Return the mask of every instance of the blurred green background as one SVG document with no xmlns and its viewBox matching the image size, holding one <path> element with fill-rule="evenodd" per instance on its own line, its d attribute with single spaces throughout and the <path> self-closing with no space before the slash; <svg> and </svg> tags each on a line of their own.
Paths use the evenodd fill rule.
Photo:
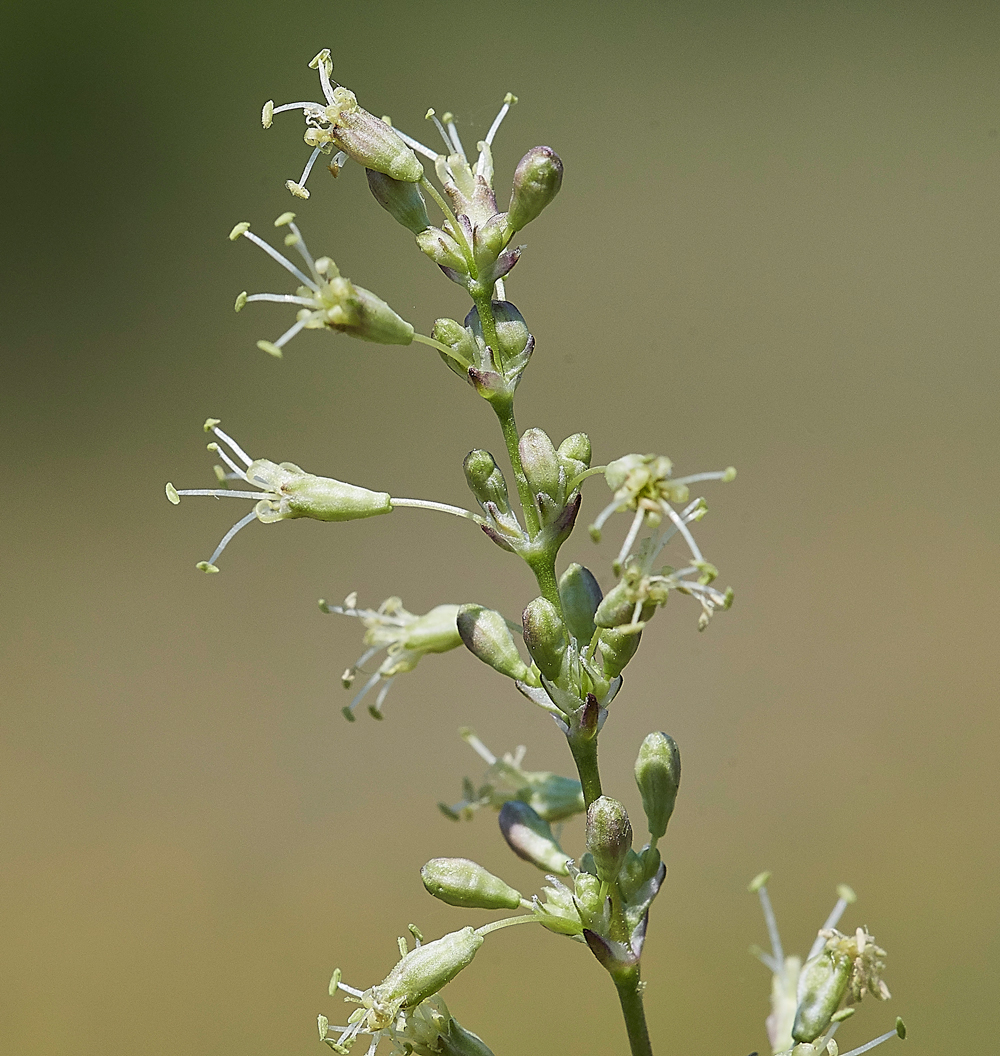
<svg viewBox="0 0 1000 1056">
<path fill-rule="evenodd" d="M 768 867 L 786 946 L 803 953 L 844 880 L 861 896 L 846 925 L 866 923 L 889 952 L 890 1006 L 869 1002 L 838 1037 L 843 1050 L 907 1019 L 909 1056 L 965 1051 L 992 1036 L 1000 965 L 997 900 L 996 482 L 1000 22 L 994 2 L 460 2 L 73 4 L 4 4 L 0 37 L 4 189 L 2 441 L 12 505 L 3 519 L 0 1050 L 15 1054 L 316 1054 L 315 1014 L 338 1015 L 325 990 L 334 965 L 362 988 L 384 976 L 407 921 L 434 935 L 484 917 L 433 903 L 416 875 L 426 857 L 468 854 L 530 891 L 540 878 L 503 848 L 491 815 L 455 826 L 434 809 L 482 769 L 455 733 L 468 723 L 497 751 L 527 743 L 529 765 L 566 771 L 569 755 L 550 721 L 462 652 L 429 658 L 392 688 L 385 722 L 344 723 L 339 672 L 361 652 L 359 624 L 318 614 L 314 600 L 358 590 L 367 605 L 397 592 L 414 612 L 444 601 L 478 600 L 515 616 L 533 591 L 527 573 L 464 522 L 415 510 L 364 523 L 253 525 L 232 544 L 216 577 L 194 571 L 232 521 L 235 505 L 166 504 L 162 484 L 210 485 L 201 421 L 214 414 L 254 453 L 400 494 L 468 503 L 460 461 L 471 446 L 500 447 L 490 411 L 426 349 L 381 348 L 322 333 L 298 337 L 279 363 L 253 347 L 292 322 L 287 310 L 258 304 L 233 317 L 235 293 L 288 286 L 264 255 L 225 234 L 244 218 L 264 233 L 275 214 L 296 207 L 309 242 L 427 331 L 435 316 L 465 312 L 463 299 L 373 202 L 358 166 L 312 178 L 313 198 L 296 206 L 282 187 L 306 159 L 297 115 L 260 131 L 260 105 L 316 96 L 308 60 L 324 45 L 364 106 L 429 140 L 425 108 L 454 109 L 467 144 L 482 136 L 506 90 L 521 96 L 495 148 L 501 205 L 517 158 L 536 142 L 553 145 L 567 165 L 561 198 L 531 228 L 508 290 L 538 337 L 535 357 L 520 391 L 519 422 L 561 436 L 585 427 L 601 462 L 631 450 L 668 452 L 682 473 L 737 464 L 736 483 L 706 488 L 712 511 L 699 536 L 738 602 L 698 636 L 694 604 L 676 599 L 648 633 L 601 741 L 606 787 L 638 812 L 630 765 L 645 732 L 665 728 L 681 743 L 686 778 L 665 851 L 671 876 L 653 911 L 644 969 L 656 1053 L 739 1056 L 765 1046 L 768 975 L 745 951 L 765 933 L 746 881 Z M 613 990 L 585 948 L 520 928 L 494 937 L 446 994 L 454 1013 L 503 1055 L 625 1052 Z M 619 526 L 598 551 L 581 531 L 563 554 L 592 564 L 606 586 Z M 598 480 L 586 486 L 584 525 L 607 499 Z"/>
</svg>

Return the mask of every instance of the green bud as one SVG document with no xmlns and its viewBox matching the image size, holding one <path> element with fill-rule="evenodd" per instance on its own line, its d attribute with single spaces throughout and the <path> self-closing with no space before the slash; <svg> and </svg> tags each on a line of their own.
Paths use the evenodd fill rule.
<svg viewBox="0 0 1000 1056">
<path fill-rule="evenodd" d="M 453 319 L 441 318 L 436 321 L 430 334 L 433 338 L 448 346 L 455 355 L 450 355 L 440 352 L 442 360 L 458 375 L 468 380 L 468 368 L 477 362 L 478 354 L 478 346 L 472 331 Z"/>
<path fill-rule="evenodd" d="M 582 649 L 589 644 L 595 631 L 594 615 L 602 599 L 601 589 L 592 573 L 582 565 L 573 562 L 565 571 L 559 579 L 559 593 L 566 625 L 570 634 Z"/>
<path fill-rule="evenodd" d="M 585 803 L 581 784 L 578 780 L 547 772 L 537 772 L 528 776 L 533 778 L 526 793 L 522 792 L 520 797 L 526 802 L 544 819 L 549 822 L 562 820 L 584 811 Z"/>
<path fill-rule="evenodd" d="M 510 506 L 505 479 L 501 470 L 490 453 L 481 449 L 475 449 L 466 456 L 463 466 L 470 489 L 481 506 L 493 502 L 501 513 L 509 512 Z"/>
<path fill-rule="evenodd" d="M 653 732 L 644 737 L 634 767 L 635 779 L 641 795 L 643 809 L 646 815 L 650 834 L 655 841 L 663 837 L 675 805 L 681 774 L 681 764 L 679 750 L 674 740 L 667 733 Z"/>
<path fill-rule="evenodd" d="M 512 195 L 508 212 L 507 225 L 512 232 L 520 230 L 539 215 L 554 198 L 560 189 L 563 176 L 563 165 L 558 155 L 548 146 L 536 146 L 527 152 L 518 164 L 514 174 Z"/>
<path fill-rule="evenodd" d="M 436 1042 L 437 1048 L 429 1051 L 433 1051 L 441 1056 L 493 1056 L 492 1050 L 475 1034 L 462 1027 L 453 1017 L 447 1033 L 439 1036 Z"/>
<path fill-rule="evenodd" d="M 516 364 L 530 352 L 532 339 L 522 315 L 514 305 L 506 301 L 492 301 L 492 307 L 498 338 L 499 351 L 508 366 Z M 473 308 L 466 317 L 466 325 L 470 327 L 484 347 L 486 343 L 477 309 Z"/>
<path fill-rule="evenodd" d="M 257 459 L 246 470 L 248 480 L 273 494 L 257 503 L 257 516 L 264 524 L 279 520 L 304 517 L 325 521 L 344 521 L 388 513 L 392 511 L 391 498 L 387 493 L 375 492 L 330 478 L 312 475 L 290 462 L 277 464 L 265 459 Z"/>
<path fill-rule="evenodd" d="M 632 843 L 632 829 L 624 805 L 609 797 L 602 796 L 590 804 L 587 813 L 586 840 L 588 851 L 592 854 L 599 878 L 604 882 L 611 883 L 616 879 Z"/>
<path fill-rule="evenodd" d="M 428 227 L 417 234 L 416 239 L 419 248 L 435 263 L 440 267 L 447 268 L 462 275 L 468 274 L 468 264 L 457 241 L 449 234 L 437 227 Z"/>
<path fill-rule="evenodd" d="M 599 645 L 604 675 L 609 679 L 616 678 L 633 657 L 638 648 L 641 637 L 640 633 L 629 633 L 613 629 L 605 629 L 600 632 Z"/>
<path fill-rule="evenodd" d="M 417 183 L 397 180 L 383 173 L 369 168 L 366 172 L 369 186 L 376 200 L 395 220 L 415 234 L 419 234 L 430 226 L 424 200 Z"/>
<path fill-rule="evenodd" d="M 457 617 L 458 630 L 466 647 L 478 658 L 502 674 L 519 681 L 531 680 L 531 672 L 519 655 L 511 633 L 503 617 L 496 611 L 472 604 L 462 606 Z"/>
<path fill-rule="evenodd" d="M 545 902 L 535 900 L 536 919 L 545 927 L 554 933 L 568 935 L 580 935 L 583 927 L 574 899 L 573 893 L 567 886 L 552 878 L 556 886 L 542 888 Z"/>
<path fill-rule="evenodd" d="M 606 628 L 614 628 L 630 622 L 634 613 L 635 605 L 634 599 L 630 598 L 630 585 L 623 579 L 615 585 L 603 598 L 594 615 L 594 620 L 597 627 Z"/>
<path fill-rule="evenodd" d="M 519 441 L 519 451 L 525 475 L 534 494 L 544 493 L 561 504 L 565 475 L 560 464 L 553 444 L 545 432 L 538 428 L 532 428 L 525 431 Z"/>
<path fill-rule="evenodd" d="M 474 232 L 473 253 L 480 273 L 487 271 L 492 267 L 509 240 L 509 233 L 506 222 L 507 218 L 504 214 L 496 214 L 482 226 L 477 226 Z"/>
<path fill-rule="evenodd" d="M 484 940 L 469 926 L 409 951 L 394 967 L 384 981 L 365 994 L 372 1003 L 371 1024 L 376 1030 L 386 1026 L 400 1010 L 412 1008 L 439 991 L 470 963 Z"/>
<path fill-rule="evenodd" d="M 545 598 L 539 597 L 530 602 L 523 612 L 523 634 L 525 645 L 539 669 L 546 678 L 554 680 L 558 677 L 568 644 L 566 633 L 560 614 L 554 605 Z"/>
<path fill-rule="evenodd" d="M 829 949 L 825 949 L 804 964 L 799 977 L 797 992 L 798 1005 L 792 1030 L 792 1039 L 797 1042 L 811 1042 L 825 1032 L 846 991 L 850 974 L 851 960 L 848 956 Z"/>
<path fill-rule="evenodd" d="M 567 438 L 559 445 L 557 454 L 568 479 L 572 479 L 590 467 L 591 457 L 591 445 L 586 433 L 576 433 Z"/>
<path fill-rule="evenodd" d="M 515 909 L 519 907 L 522 897 L 520 893 L 473 861 L 463 858 L 435 858 L 426 863 L 421 870 L 421 877 L 426 890 L 434 897 L 452 906 L 474 909 Z"/>
<path fill-rule="evenodd" d="M 575 897 L 581 911 L 589 916 L 600 913 L 605 903 L 600 893 L 602 883 L 596 875 L 589 872 L 580 872 L 575 879 Z"/>
<path fill-rule="evenodd" d="M 562 875 L 568 874 L 567 862 L 570 858 L 561 849 L 549 825 L 527 804 L 518 800 L 509 800 L 500 810 L 498 819 L 501 832 L 514 853 L 545 871 Z"/>
</svg>

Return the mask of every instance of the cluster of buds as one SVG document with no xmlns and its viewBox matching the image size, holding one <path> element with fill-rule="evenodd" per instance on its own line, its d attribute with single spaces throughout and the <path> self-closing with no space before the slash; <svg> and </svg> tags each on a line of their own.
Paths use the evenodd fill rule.
<svg viewBox="0 0 1000 1056">
<path fill-rule="evenodd" d="M 886 954 L 864 927 L 858 927 L 852 935 L 843 934 L 835 929 L 847 907 L 857 901 L 853 890 L 846 885 L 839 885 L 837 901 L 804 960 L 794 955 L 785 956 L 767 889 L 770 874 L 765 872 L 754 878 L 748 888 L 759 895 L 772 946 L 769 953 L 753 946 L 752 951 L 772 973 L 771 1011 L 766 1023 L 773 1054 L 784 1056 L 837 1056 L 837 1046 L 833 1037 L 841 1023 L 854 1015 L 857 1005 L 866 993 L 880 1000 L 887 1000 L 891 995 L 882 977 Z M 855 1056 L 894 1036 L 905 1037 L 905 1026 L 898 1018 L 895 1028 L 844 1056 Z"/>
<path fill-rule="evenodd" d="M 453 820 L 470 819 L 477 808 L 490 807 L 498 811 L 510 800 L 523 801 L 546 822 L 560 821 L 584 811 L 585 807 L 582 785 L 579 781 L 547 771 L 528 771 L 521 766 L 527 749 L 522 745 L 513 753 L 506 753 L 501 757 L 496 757 L 470 729 L 464 729 L 460 731 L 463 740 L 487 763 L 488 768 L 478 788 L 467 776 L 463 781 L 463 799 L 455 804 L 438 803 L 439 808 L 445 816 Z"/>
</svg>

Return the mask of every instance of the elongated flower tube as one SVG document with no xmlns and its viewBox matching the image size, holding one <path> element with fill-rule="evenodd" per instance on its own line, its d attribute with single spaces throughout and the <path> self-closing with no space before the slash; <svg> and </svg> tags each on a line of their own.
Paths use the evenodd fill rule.
<svg viewBox="0 0 1000 1056">
<path fill-rule="evenodd" d="M 345 688 L 350 688 L 366 663 L 385 649 L 386 656 L 376 671 L 368 677 L 350 704 L 342 710 L 348 721 L 354 721 L 354 710 L 370 691 L 382 683 L 375 701 L 368 709 L 373 718 L 383 719 L 382 705 L 396 676 L 413 670 L 424 654 L 445 652 L 463 645 L 455 620 L 461 606 L 454 604 L 440 604 L 421 616 L 406 611 L 399 597 L 389 597 L 375 610 L 357 608 L 357 593 L 351 593 L 341 606 L 331 606 L 321 599 L 320 608 L 324 612 L 360 618 L 365 626 L 364 642 L 368 647 L 358 660 L 343 673 L 342 680 Z"/>
<path fill-rule="evenodd" d="M 217 476 L 223 487 L 212 489 L 176 489 L 170 482 L 166 486 L 166 496 L 176 506 L 182 496 L 209 496 L 217 498 L 232 498 L 255 501 L 255 507 L 228 531 L 210 558 L 197 564 L 199 570 L 209 573 L 219 572 L 215 562 L 236 533 L 255 519 L 267 523 L 304 517 L 324 521 L 346 521 L 392 512 L 392 501 L 388 493 L 376 492 L 330 478 L 309 474 L 291 462 L 276 464 L 266 459 L 251 459 L 238 443 L 219 428 L 219 420 L 210 418 L 204 424 L 205 431 L 213 433 L 229 450 L 214 441 L 207 446 L 228 466 L 228 472 L 216 466 Z M 227 480 L 239 480 L 255 490 L 230 490 L 226 484 Z"/>
<path fill-rule="evenodd" d="M 249 295 L 244 291 L 236 298 L 235 309 L 238 313 L 249 302 L 266 301 L 300 306 L 294 324 L 274 341 L 261 340 L 256 343 L 260 349 L 280 359 L 283 346 L 303 329 L 328 329 L 375 343 L 409 345 L 414 339 L 414 328 L 376 295 L 341 276 L 334 262 L 328 257 L 312 258 L 290 211 L 276 218 L 275 227 L 288 227 L 285 245 L 294 247 L 305 264 L 305 272 L 251 231 L 249 223 L 242 222 L 234 227 L 229 236 L 232 241 L 243 236 L 261 248 L 300 282 L 295 294 L 260 293 Z"/>
</svg>

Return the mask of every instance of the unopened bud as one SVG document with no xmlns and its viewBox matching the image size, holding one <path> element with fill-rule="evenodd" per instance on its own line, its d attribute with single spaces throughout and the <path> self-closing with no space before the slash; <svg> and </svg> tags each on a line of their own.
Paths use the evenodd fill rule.
<svg viewBox="0 0 1000 1056">
<path fill-rule="evenodd" d="M 523 634 L 525 645 L 539 669 L 546 678 L 554 681 L 559 674 L 568 643 L 565 628 L 559 613 L 555 606 L 545 598 L 539 597 L 530 602 L 523 612 Z"/>
<path fill-rule="evenodd" d="M 620 580 L 603 598 L 595 613 L 594 618 L 596 626 L 603 628 L 611 628 L 618 627 L 631 621 L 635 607 L 635 601 L 629 597 L 630 586 L 625 580 Z"/>
<path fill-rule="evenodd" d="M 490 453 L 481 449 L 475 449 L 466 456 L 463 466 L 470 489 L 481 506 L 489 502 L 495 503 L 499 511 L 503 513 L 510 511 L 510 506 L 505 479 L 501 470 Z"/>
<path fill-rule="evenodd" d="M 474 234 L 473 252 L 480 273 L 487 271 L 493 266 L 509 239 L 509 230 L 506 223 L 507 217 L 503 214 L 496 214 L 482 226 L 476 228 Z"/>
<path fill-rule="evenodd" d="M 636 653 L 641 637 L 641 633 L 630 633 L 613 629 L 603 629 L 600 634 L 599 642 L 604 674 L 609 679 L 617 678 Z"/>
<path fill-rule="evenodd" d="M 573 434 L 565 439 L 558 447 L 558 456 L 568 477 L 573 477 L 589 468 L 592 455 L 591 444 L 588 436 L 583 432 Z"/>
<path fill-rule="evenodd" d="M 419 234 L 430 226 L 424 199 L 416 183 L 394 179 L 386 174 L 369 168 L 366 172 L 369 186 L 376 200 L 395 220 L 415 234 Z"/>
<path fill-rule="evenodd" d="M 846 991 L 850 975 L 851 959 L 830 949 L 825 949 L 804 964 L 798 981 L 797 994 L 798 1005 L 792 1030 L 792 1039 L 797 1042 L 811 1042 L 825 1032 Z"/>
<path fill-rule="evenodd" d="M 346 280 L 342 280 L 349 289 L 345 296 L 325 315 L 324 324 L 334 330 L 374 343 L 408 345 L 412 343 L 414 327 L 401 317 L 384 301 L 373 293 Z"/>
<path fill-rule="evenodd" d="M 527 804 L 517 800 L 510 800 L 504 804 L 499 813 L 499 825 L 505 839 L 515 854 L 545 871 L 564 875 L 568 873 L 567 862 L 570 858 L 561 849 L 549 825 Z"/>
<path fill-rule="evenodd" d="M 416 239 L 419 248 L 435 263 L 440 267 L 447 268 L 460 274 L 468 274 L 468 264 L 457 241 L 449 234 L 437 227 L 428 227 L 417 234 Z"/>
<path fill-rule="evenodd" d="M 607 796 L 602 796 L 592 802 L 587 812 L 586 841 L 588 850 L 593 857 L 598 876 L 602 882 L 612 883 L 616 878 L 632 845 L 632 828 L 625 809 L 621 803 Z"/>
<path fill-rule="evenodd" d="M 426 863 L 421 870 L 421 877 L 426 890 L 434 897 L 452 906 L 474 909 L 515 909 L 519 907 L 522 897 L 520 893 L 473 861 L 463 858 L 435 858 Z"/>
<path fill-rule="evenodd" d="M 675 804 L 681 773 L 681 762 L 678 748 L 673 738 L 663 732 L 653 732 L 644 737 L 634 767 L 635 779 L 641 795 L 643 809 L 647 818 L 650 835 L 656 840 L 663 838 Z"/>
<path fill-rule="evenodd" d="M 528 151 L 519 162 L 514 174 L 512 195 L 508 213 L 508 226 L 511 231 L 518 231 L 538 216 L 557 194 L 561 186 L 563 175 L 563 165 L 558 155 L 548 146 L 537 146 Z"/>
<path fill-rule="evenodd" d="M 544 493 L 554 500 L 559 501 L 562 496 L 564 473 L 558 459 L 555 448 L 547 434 L 539 428 L 532 428 L 525 431 L 519 441 L 519 451 L 525 475 L 534 494 Z"/>
<path fill-rule="evenodd" d="M 581 649 L 590 643 L 595 631 L 594 615 L 602 599 L 602 593 L 600 587 L 592 573 L 582 565 L 573 562 L 565 571 L 559 579 L 559 593 L 565 621 L 570 634 L 575 638 Z"/>
<path fill-rule="evenodd" d="M 493 301 L 492 306 L 499 347 L 498 352 L 506 363 L 516 362 L 531 350 L 529 344 L 533 339 L 520 312 L 512 303 L 505 301 Z M 485 347 L 486 343 L 477 309 L 473 308 L 467 316 L 465 321 Z"/>
<path fill-rule="evenodd" d="M 459 611 L 457 619 L 458 630 L 466 647 L 478 658 L 506 676 L 519 681 L 532 678 L 530 670 L 521 658 L 505 620 L 498 612 L 476 605 L 464 605 Z"/>
</svg>

